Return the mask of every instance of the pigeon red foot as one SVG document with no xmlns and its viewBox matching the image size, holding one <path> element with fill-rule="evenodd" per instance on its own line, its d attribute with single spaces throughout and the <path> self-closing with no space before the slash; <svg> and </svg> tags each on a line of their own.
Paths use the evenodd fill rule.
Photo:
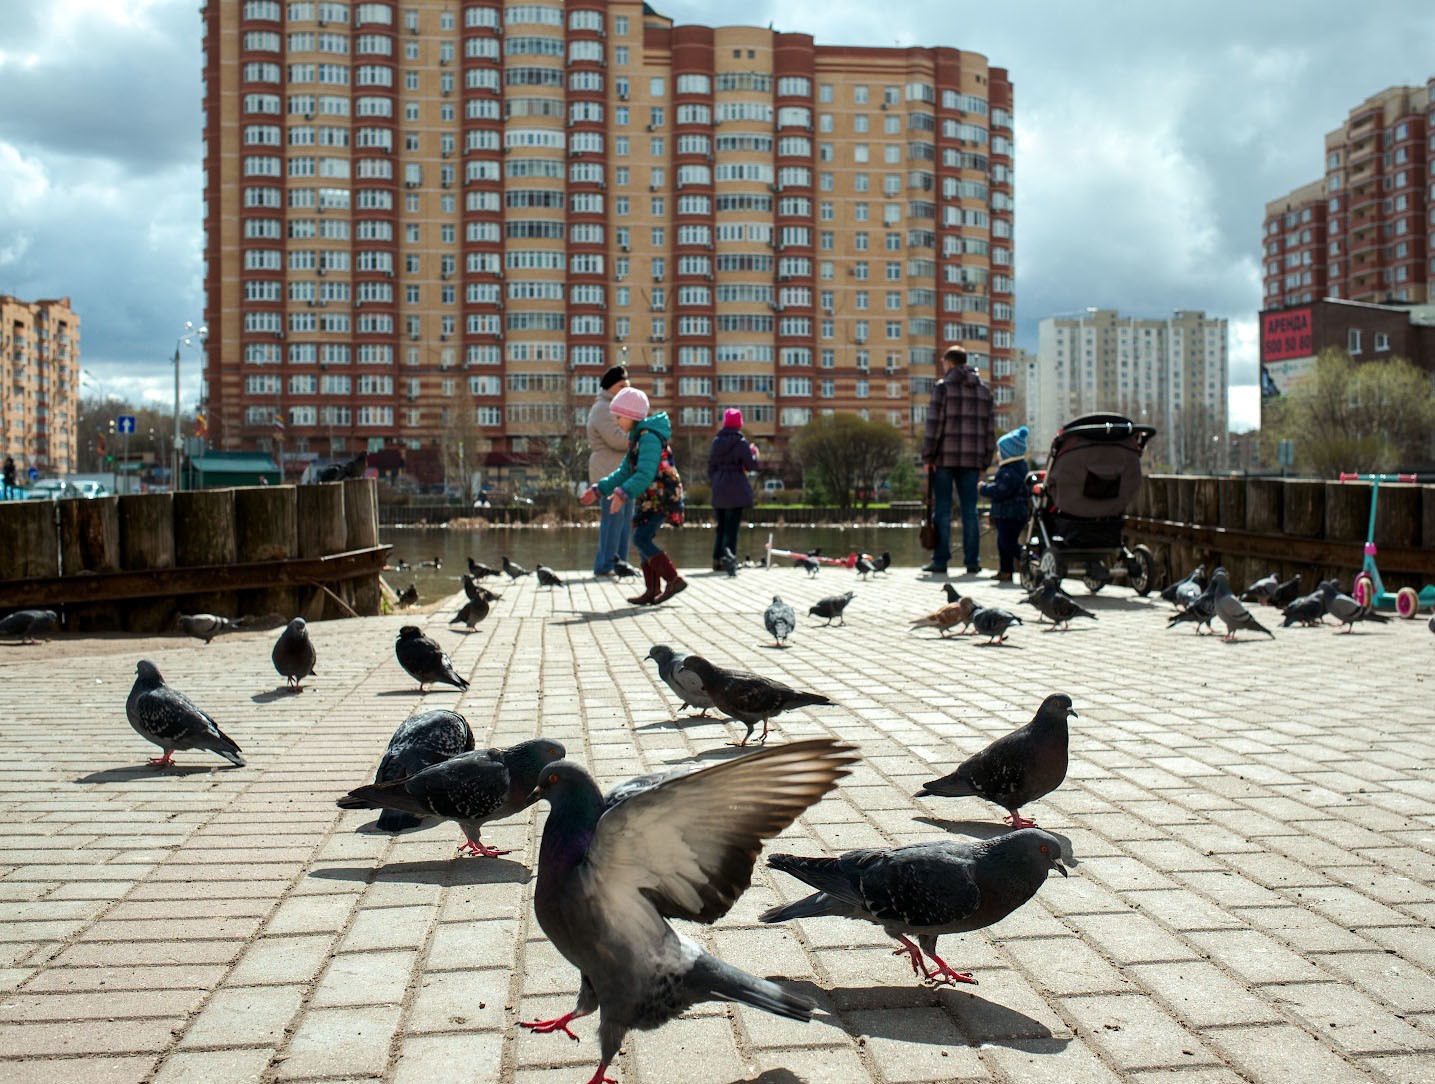
<svg viewBox="0 0 1435 1084">
<path fill-rule="evenodd" d="M 536 1034 L 550 1034 L 557 1031 L 561 1031 L 576 1042 L 581 1040 L 568 1026 L 570 1022 L 588 1014 L 571 1011 L 561 1016 L 552 1019 L 529 1022 L 520 1022 L 518 1026 L 532 1031 Z M 600 1076 L 602 1071 L 607 1066 L 600 1066 Z"/>
<path fill-rule="evenodd" d="M 172 751 L 158 757 L 149 758 L 148 763 L 153 766 L 166 767 L 173 765 L 173 756 Z"/>
<path fill-rule="evenodd" d="M 914 974 L 919 974 L 924 978 L 930 978 L 930 973 L 925 965 L 921 951 L 916 944 L 904 936 L 898 936 L 901 947 L 891 952 L 895 956 L 905 955 L 909 958 Z"/>
<path fill-rule="evenodd" d="M 491 847 L 475 840 L 467 840 L 457 848 L 460 855 L 470 857 L 484 857 L 495 858 L 512 852 L 508 849 L 500 849 Z"/>
<path fill-rule="evenodd" d="M 956 971 L 934 953 L 929 953 L 929 958 L 936 963 L 937 969 L 928 976 L 935 984 L 940 984 L 945 981 L 950 981 L 954 986 L 961 983 L 978 984 L 976 979 L 970 973 Z"/>
<path fill-rule="evenodd" d="M 1038 826 L 1037 822 L 1033 819 L 1021 816 L 1018 811 L 1014 811 L 1002 819 L 1010 824 L 1013 829 L 1018 829 Z"/>
</svg>

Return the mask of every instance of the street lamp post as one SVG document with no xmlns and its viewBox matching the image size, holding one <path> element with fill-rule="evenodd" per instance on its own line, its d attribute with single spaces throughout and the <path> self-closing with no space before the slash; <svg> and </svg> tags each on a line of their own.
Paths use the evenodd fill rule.
<svg viewBox="0 0 1435 1084">
<path fill-rule="evenodd" d="M 193 345 L 191 334 L 202 343 L 207 340 L 208 331 L 207 326 L 200 325 L 197 329 L 191 320 L 184 323 L 184 334 L 177 340 L 173 360 L 174 370 L 173 463 L 172 467 L 171 490 L 178 491 L 182 489 L 181 459 L 183 447 L 183 439 L 181 429 L 181 401 L 180 378 L 181 346 Z"/>
</svg>

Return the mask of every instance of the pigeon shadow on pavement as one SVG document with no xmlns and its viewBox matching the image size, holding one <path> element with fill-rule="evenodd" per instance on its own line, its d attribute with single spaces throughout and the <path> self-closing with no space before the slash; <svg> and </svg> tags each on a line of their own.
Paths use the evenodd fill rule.
<svg viewBox="0 0 1435 1084">
<path fill-rule="evenodd" d="M 914 820 L 931 826 L 948 833 L 982 840 L 990 839 L 1010 832 L 1014 830 L 1003 823 L 986 821 L 956 821 L 927 816 L 916 816 Z M 1080 864 L 1080 860 L 1074 855 L 1074 849 L 1070 839 L 1061 833 L 1044 826 L 1038 825 L 1042 830 L 1054 836 L 1060 841 L 1062 848 L 1062 861 L 1074 868 Z"/>
<path fill-rule="evenodd" d="M 236 769 L 239 765 L 225 764 L 206 764 L 172 765 L 164 767 L 141 764 L 101 770 L 73 780 L 78 784 L 100 784 L 126 782 L 203 774 Z"/>
<path fill-rule="evenodd" d="M 665 760 L 666 764 L 684 764 L 689 763 L 732 759 L 753 752 L 763 747 L 754 742 L 745 747 L 729 745 L 719 745 L 702 750 L 690 756 L 681 756 Z"/>
<path fill-rule="evenodd" d="M 611 621 L 630 618 L 659 611 L 659 607 L 625 605 L 624 608 L 607 611 L 554 611 L 554 613 L 565 612 L 575 614 L 573 618 L 557 619 L 550 621 L 552 625 L 562 626 L 567 625 L 586 624 L 593 621 Z"/>
<path fill-rule="evenodd" d="M 318 868 L 310 871 L 309 876 L 323 880 L 368 883 L 381 881 L 456 887 L 489 884 L 526 884 L 532 879 L 532 871 L 522 863 L 500 858 L 455 858 L 450 859 L 386 863 L 379 866 L 344 867 L 340 866 Z"/>
<path fill-rule="evenodd" d="M 711 724 L 725 721 L 719 717 L 709 715 L 705 717 L 701 715 L 684 715 L 637 726 L 632 728 L 639 731 L 665 729 L 683 730 L 690 724 Z"/>
<path fill-rule="evenodd" d="M 385 690 L 373 694 L 380 697 L 411 696 L 426 696 L 430 694 L 447 691 L 458 693 L 463 692 L 455 687 L 440 683 L 438 687 L 433 687 L 421 692 L 419 687 Z"/>
<path fill-rule="evenodd" d="M 801 1077 L 784 1068 L 767 1069 L 756 1076 L 747 1076 L 731 1082 L 731 1084 L 807 1084 L 807 1078 Z"/>
<path fill-rule="evenodd" d="M 286 686 L 279 686 L 277 688 L 253 695 L 251 699 L 253 703 L 265 704 L 288 698 L 291 696 L 302 695 L 301 692 Z"/>
<path fill-rule="evenodd" d="M 1020 645 L 1010 643 L 1003 641 L 995 642 L 991 641 L 974 644 L 974 646 L 980 648 L 991 648 L 1022 649 Z"/>
</svg>

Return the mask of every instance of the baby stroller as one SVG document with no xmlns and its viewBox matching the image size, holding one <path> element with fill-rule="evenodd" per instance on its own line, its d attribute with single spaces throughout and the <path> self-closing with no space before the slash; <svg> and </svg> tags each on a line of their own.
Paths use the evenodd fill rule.
<svg viewBox="0 0 1435 1084">
<path fill-rule="evenodd" d="M 1079 573 L 1092 593 L 1120 577 L 1139 595 L 1146 596 L 1155 584 L 1155 559 L 1147 546 L 1126 547 L 1122 532 L 1124 511 L 1141 486 L 1141 452 L 1157 431 L 1117 414 L 1093 414 L 1079 417 L 1061 428 L 1052 442 L 1046 470 L 1032 472 L 1027 479 L 1030 491 L 1031 516 L 1020 565 L 1020 581 L 1029 591 L 1051 575 L 1059 579 Z"/>
</svg>

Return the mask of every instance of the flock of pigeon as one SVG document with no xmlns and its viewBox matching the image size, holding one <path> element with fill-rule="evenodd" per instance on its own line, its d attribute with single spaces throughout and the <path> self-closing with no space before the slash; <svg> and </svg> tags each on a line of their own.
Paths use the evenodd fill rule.
<svg viewBox="0 0 1435 1084">
<path fill-rule="evenodd" d="M 1205 565 L 1199 565 L 1186 576 L 1163 589 L 1160 596 L 1177 608 L 1168 621 L 1168 628 L 1184 623 L 1194 623 L 1198 635 L 1203 627 L 1214 633 L 1214 620 L 1219 617 L 1228 630 L 1222 640 L 1232 641 L 1240 631 L 1263 633 L 1274 639 L 1274 633 L 1260 623 L 1244 604 L 1249 601 L 1279 609 L 1283 617 L 1281 627 L 1317 627 L 1323 625 L 1327 616 L 1334 617 L 1339 628 L 1349 634 L 1357 622 L 1387 623 L 1390 619 L 1369 604 L 1363 604 L 1341 590 L 1338 579 L 1319 581 L 1314 591 L 1302 595 L 1300 575 L 1281 582 L 1275 572 L 1255 580 L 1238 597 L 1231 587 L 1227 570 L 1217 566 L 1207 582 Z M 1429 621 L 1430 632 L 1435 633 L 1435 615 Z"/>
</svg>

